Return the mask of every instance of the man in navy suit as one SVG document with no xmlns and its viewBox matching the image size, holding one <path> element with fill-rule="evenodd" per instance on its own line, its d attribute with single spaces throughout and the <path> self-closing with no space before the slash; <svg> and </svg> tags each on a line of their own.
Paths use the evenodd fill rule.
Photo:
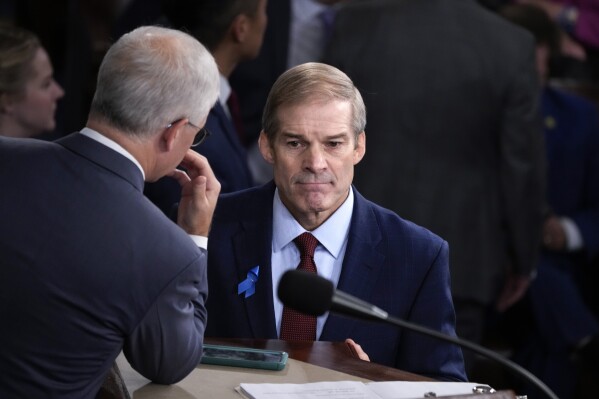
<svg viewBox="0 0 599 399">
<path fill-rule="evenodd" d="M 308 231 L 319 241 L 313 257 L 318 274 L 333 281 L 338 288 L 384 309 L 395 316 L 455 336 L 455 319 L 449 284 L 448 247 L 446 242 L 432 233 L 363 198 L 352 185 L 354 167 L 365 155 L 365 108 L 360 94 L 348 77 L 336 68 L 321 63 L 306 63 L 293 68 L 283 74 L 273 86 L 264 111 L 263 126 L 259 141 L 260 150 L 266 161 L 273 165 L 274 181 L 263 186 L 221 196 L 214 218 L 211 233 L 209 268 L 208 274 L 211 297 L 207 305 L 211 315 L 206 335 L 223 337 L 280 338 L 284 309 L 276 294 L 279 277 L 287 270 L 296 266 L 300 257 L 293 239 Z M 439 379 L 465 380 L 462 355 L 459 347 L 415 333 L 387 326 L 329 315 L 317 318 L 315 338 L 320 340 L 341 341 L 350 338 L 359 343 L 373 361 Z M 259 276 L 254 284 L 242 284 L 251 274 Z"/>
<path fill-rule="evenodd" d="M 120 38 L 107 53 L 99 71 L 97 87 L 86 128 L 52 143 L 38 140 L 0 138 L 0 183 L 4 190 L 0 199 L 0 339 L 3 345 L 0 355 L 0 398 L 94 398 L 121 349 L 134 369 L 154 382 L 168 384 L 184 378 L 200 361 L 207 315 L 206 240 L 220 187 L 205 158 L 189 149 L 194 141 L 203 139 L 201 128 L 218 94 L 218 72 L 213 57 L 195 38 L 181 32 L 157 27 L 142 27 Z M 154 181 L 167 174 L 175 176 L 183 192 L 177 227 L 142 195 L 143 181 Z M 174 169 L 180 163 L 187 172 Z"/>
</svg>

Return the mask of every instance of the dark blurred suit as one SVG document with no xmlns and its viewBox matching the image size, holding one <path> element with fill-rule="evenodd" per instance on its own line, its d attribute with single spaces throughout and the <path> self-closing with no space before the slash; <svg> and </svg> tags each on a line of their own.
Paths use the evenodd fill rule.
<svg viewBox="0 0 599 399">
<path fill-rule="evenodd" d="M 354 206 L 345 256 L 337 288 L 372 303 L 397 317 L 454 335 L 454 313 L 448 286 L 449 271 L 447 261 L 448 254 L 447 243 L 428 231 L 405 220 L 365 199 L 354 189 Z M 274 183 L 241 192 L 220 196 L 210 235 L 209 280 L 211 298 L 207 304 L 211 318 L 206 331 L 206 336 L 254 338 L 278 338 L 273 307 L 273 287 L 271 261 Z M 461 351 L 457 346 L 391 326 L 379 325 L 329 314 L 319 340 L 342 341 L 349 337 L 358 342 L 374 362 L 439 379 L 465 380 Z M 237 285 L 246 278 L 248 271 L 257 265 L 261 266 L 255 294 L 247 298 L 237 294 Z"/>
<path fill-rule="evenodd" d="M 542 142 L 537 115 L 538 86 L 534 68 L 534 42 L 529 34 L 509 24 L 471 0 L 396 0 L 392 1 L 363 1 L 346 5 L 337 15 L 335 31 L 325 61 L 345 71 L 363 94 L 368 114 L 368 154 L 357 168 L 354 183 L 365 196 L 445 238 L 449 242 L 452 291 L 457 312 L 461 303 L 488 304 L 495 299 L 508 266 L 517 274 L 527 276 L 533 270 L 540 235 L 543 191 Z M 458 334 L 462 334 L 458 312 Z"/>
<path fill-rule="evenodd" d="M 254 185 L 248 165 L 246 150 L 242 146 L 238 137 L 234 124 L 226 113 L 222 105 L 218 101 L 211 110 L 205 126 L 212 134 L 202 145 L 196 148 L 197 152 L 207 157 L 213 170 L 215 175 L 221 184 L 221 193 L 231 192 L 251 187 Z"/>
<path fill-rule="evenodd" d="M 547 87 L 543 90 L 542 103 L 542 111 L 545 118 L 545 134 L 548 164 L 547 178 L 547 188 L 548 202 L 555 214 L 571 218 L 578 227 L 584 242 L 585 255 L 591 258 L 599 255 L 599 115 L 595 104 L 583 98 L 558 89 Z"/>
<path fill-rule="evenodd" d="M 523 345 L 515 351 L 515 359 L 549 385 L 560 398 L 572 398 L 574 394 L 581 367 L 572 361 L 572 351 L 584 338 L 599 334 L 599 322 L 585 301 L 581 288 L 584 280 L 589 278 L 590 260 L 599 255 L 599 116 L 596 105 L 585 99 L 548 86 L 543 89 L 542 109 L 545 120 L 545 135 L 547 146 L 548 172 L 547 188 L 548 202 L 556 216 L 570 218 L 578 228 L 584 245 L 578 251 L 543 251 L 540 258 L 537 277 L 531 284 L 529 295 L 532 314 L 525 314 L 534 320 L 534 333 L 526 338 Z M 597 366 L 597 359 L 593 359 L 593 367 Z"/>
<path fill-rule="evenodd" d="M 170 221 L 142 194 L 143 180 L 141 171 L 128 159 L 102 144 L 77 133 L 54 143 L 33 140 L 0 138 L 0 180 L 3 190 L 0 200 L 0 327 L 0 341 L 3 345 L 0 355 L 0 397 L 45 398 L 49 389 L 64 398 L 94 398 L 106 374 L 122 349 L 135 370 L 158 383 L 172 383 L 184 378 L 197 364 L 201 355 L 206 315 L 204 304 L 207 295 L 206 266 L 206 251 L 198 248 L 183 230 Z"/>
</svg>

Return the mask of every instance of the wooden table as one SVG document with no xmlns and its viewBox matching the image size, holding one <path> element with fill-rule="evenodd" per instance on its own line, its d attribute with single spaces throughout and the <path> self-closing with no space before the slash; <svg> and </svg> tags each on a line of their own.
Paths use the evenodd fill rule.
<svg viewBox="0 0 599 399">
<path fill-rule="evenodd" d="M 432 381 L 431 378 L 426 377 L 378 364 L 364 361 L 353 356 L 346 344 L 342 342 L 309 341 L 284 341 L 271 339 L 267 340 L 259 339 L 234 339 L 212 338 L 205 337 L 205 343 L 235 346 L 241 346 L 255 348 L 286 351 L 290 358 L 373 381 Z"/>
</svg>

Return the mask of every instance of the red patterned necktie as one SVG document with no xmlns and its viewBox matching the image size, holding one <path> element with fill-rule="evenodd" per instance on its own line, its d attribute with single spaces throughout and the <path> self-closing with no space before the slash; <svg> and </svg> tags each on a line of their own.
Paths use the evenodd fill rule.
<svg viewBox="0 0 599 399">
<path fill-rule="evenodd" d="M 297 340 L 312 341 L 316 340 L 316 317 L 304 314 L 286 306 L 284 306 L 281 325 L 280 339 L 285 340 Z M 314 260 L 314 253 L 315 249 L 318 244 L 318 240 L 311 234 L 306 232 L 295 238 L 294 241 L 300 252 L 300 261 L 297 269 L 306 271 L 316 273 L 316 266 Z"/>
</svg>

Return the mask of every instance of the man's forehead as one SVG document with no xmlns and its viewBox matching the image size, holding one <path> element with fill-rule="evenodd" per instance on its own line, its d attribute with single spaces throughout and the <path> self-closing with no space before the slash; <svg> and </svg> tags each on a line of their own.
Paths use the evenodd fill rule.
<svg viewBox="0 0 599 399">
<path fill-rule="evenodd" d="M 325 106 L 331 104 L 337 104 L 339 105 L 344 104 L 351 105 L 351 102 L 349 100 L 327 96 L 319 94 L 314 94 L 301 99 L 296 99 L 292 101 L 283 102 L 279 105 L 279 109 L 284 108 L 298 108 L 318 106 Z"/>
</svg>

